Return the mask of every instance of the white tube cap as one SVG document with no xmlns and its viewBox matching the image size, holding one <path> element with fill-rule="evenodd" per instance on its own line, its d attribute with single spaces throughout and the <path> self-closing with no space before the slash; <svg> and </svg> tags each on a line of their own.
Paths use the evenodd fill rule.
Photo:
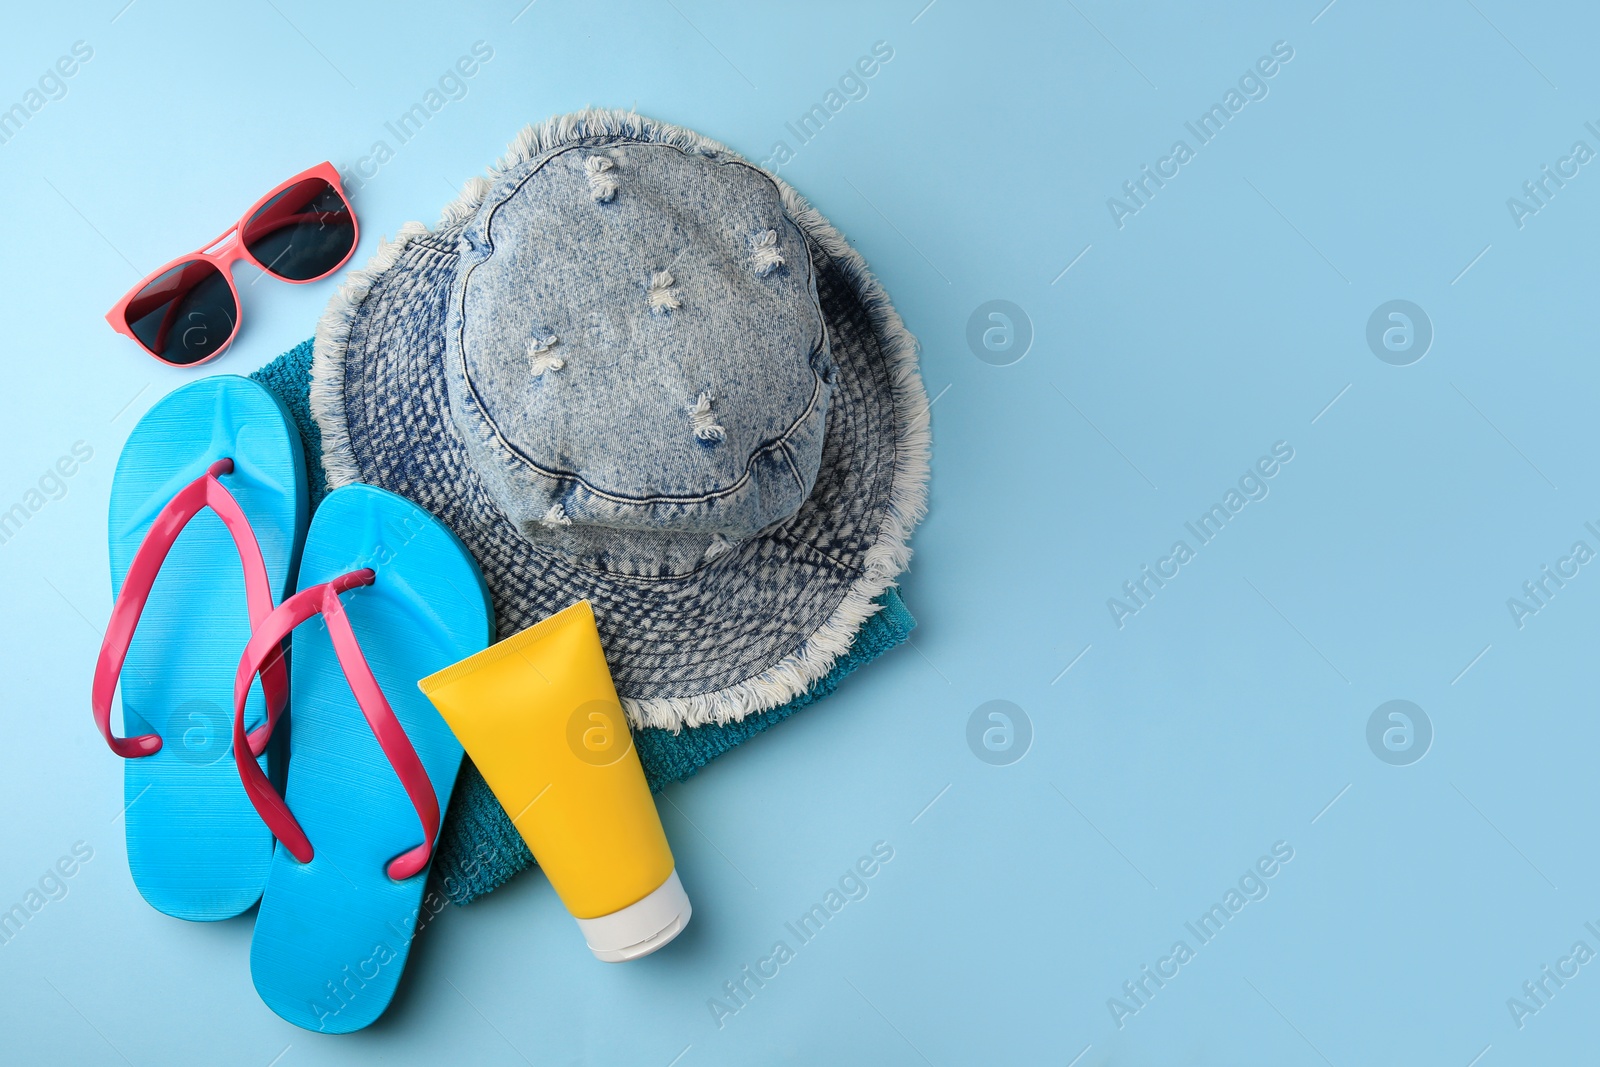
<svg viewBox="0 0 1600 1067">
<path fill-rule="evenodd" d="M 663 884 L 633 904 L 603 916 L 576 920 L 589 946 L 597 958 L 605 962 L 622 962 L 646 956 L 670 942 L 685 928 L 691 916 L 691 904 L 674 868 Z"/>
</svg>

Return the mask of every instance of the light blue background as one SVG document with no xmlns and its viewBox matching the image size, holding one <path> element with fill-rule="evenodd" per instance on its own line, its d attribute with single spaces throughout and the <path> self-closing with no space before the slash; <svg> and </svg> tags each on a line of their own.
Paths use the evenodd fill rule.
<svg viewBox="0 0 1600 1067">
<path fill-rule="evenodd" d="M 0 151 L 6 387 L 0 394 L 1 510 L 80 439 L 95 457 L 0 550 L 6 744 L 0 750 L 0 906 L 8 907 L 80 839 L 96 855 L 0 954 L 0 1025 L 8 1063 L 617 1063 L 1441 1064 L 1456 1067 L 1588 1061 L 1600 1034 L 1600 964 L 1590 964 L 1519 1030 L 1506 1002 L 1600 923 L 1600 862 L 1592 845 L 1600 565 L 1590 564 L 1519 630 L 1505 603 L 1600 521 L 1593 410 L 1600 164 L 1589 164 L 1519 230 L 1505 203 L 1600 121 L 1595 12 L 1585 5 L 1478 0 L 1398 5 L 1352 0 L 1190 6 L 1095 1 L 1033 6 L 914 0 L 763 8 L 732 2 L 374 4 L 106 2 L 14 6 L 0 41 L 0 106 L 7 106 L 78 39 L 95 55 Z M 192 374 L 160 368 L 100 319 L 141 274 L 210 238 L 274 182 L 324 157 L 349 168 L 478 39 L 495 57 L 356 193 L 364 262 L 380 236 L 437 210 L 527 122 L 590 104 L 627 107 L 693 127 L 761 161 L 781 138 L 797 151 L 781 172 L 858 244 L 922 343 L 936 438 L 932 504 L 903 593 L 921 623 L 913 643 L 666 795 L 662 813 L 696 911 L 688 932 L 661 954 L 623 967 L 597 964 L 538 872 L 436 922 L 421 936 L 394 1008 L 367 1033 L 328 1039 L 283 1024 L 255 998 L 248 972 L 249 921 L 185 925 L 146 908 L 127 877 L 119 809 L 121 767 L 92 730 L 88 679 L 110 604 L 103 524 L 115 455 L 140 413 Z M 1279 440 L 1295 459 L 1120 631 L 1105 604 Z M 869 887 L 720 1029 L 706 1004 L 880 839 L 896 852 Z M 1105 202 L 1155 160 L 1277 40 L 1295 52 L 1255 101 L 1120 230 Z M 1107 1004 L 1246 871 L 1279 840 L 1295 850 L 1269 887 L 1119 1030 Z M 333 287 L 261 284 L 243 267 L 245 333 L 213 370 L 246 373 L 307 336 Z M 1422 305 L 1437 334 L 1420 363 L 1391 367 L 1366 347 L 1367 316 L 1396 297 Z M 1437 734 L 1421 762 L 1391 767 L 1367 748 L 1368 715 L 1397 697 L 1420 704 Z M 967 717 L 993 698 L 1023 707 L 1036 734 L 1025 759 L 996 768 L 968 751 Z M 1025 308 L 1036 337 L 1022 361 L 996 368 L 967 348 L 967 317 L 991 298 Z M 879 40 L 894 56 L 808 145 L 786 130 Z"/>
</svg>

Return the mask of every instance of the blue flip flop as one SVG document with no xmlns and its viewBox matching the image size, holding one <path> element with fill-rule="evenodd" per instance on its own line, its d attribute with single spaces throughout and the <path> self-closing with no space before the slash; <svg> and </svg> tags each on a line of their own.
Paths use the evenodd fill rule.
<svg viewBox="0 0 1600 1067">
<path fill-rule="evenodd" d="M 168 394 L 140 419 L 120 454 L 110 496 L 108 531 L 114 606 L 96 669 L 92 704 L 98 727 L 115 752 L 125 757 L 123 798 L 129 868 L 138 891 L 156 910 L 188 920 L 219 920 L 238 915 L 257 902 L 265 882 L 274 844 L 242 787 L 229 751 L 235 666 L 252 630 L 290 586 L 308 513 L 301 441 L 288 412 L 265 388 L 240 376 L 220 375 L 193 382 Z M 258 693 L 246 709 L 258 757 L 265 740 L 266 704 Z M 287 687 L 281 658 L 263 679 L 279 712 Z M 124 738 L 112 734 L 109 717 L 120 677 Z"/>
<path fill-rule="evenodd" d="M 279 839 L 255 927 L 251 951 L 252 978 L 263 1001 L 283 1019 L 314 1032 L 347 1033 L 368 1026 L 387 1008 L 405 964 L 423 900 L 431 852 L 464 750 L 416 684 L 419 679 L 486 648 L 493 628 L 488 592 L 468 550 L 431 515 L 395 494 L 362 484 L 331 492 L 316 512 L 303 551 L 297 590 L 254 633 L 239 665 L 235 685 L 235 752 L 245 740 L 244 706 L 256 671 L 294 630 L 288 775 L 280 797 L 252 759 L 238 759 L 239 773 L 262 818 Z"/>
</svg>

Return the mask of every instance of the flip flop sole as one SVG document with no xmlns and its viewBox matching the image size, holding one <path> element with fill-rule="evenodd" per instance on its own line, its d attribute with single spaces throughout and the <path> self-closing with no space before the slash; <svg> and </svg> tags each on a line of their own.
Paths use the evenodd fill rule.
<svg viewBox="0 0 1600 1067">
<path fill-rule="evenodd" d="M 178 918 L 213 922 L 243 913 L 259 899 L 272 853 L 273 840 L 247 799 L 231 755 L 233 673 L 251 630 L 239 551 L 217 515 L 207 509 L 195 516 L 177 539 L 151 590 L 121 676 L 124 734 L 158 733 L 164 744 L 156 754 L 124 761 L 124 797 L 128 861 L 135 885 L 152 907 Z M 301 442 L 287 411 L 266 389 L 242 377 L 221 374 L 185 385 L 161 400 L 137 423 L 120 455 L 112 487 L 108 523 L 113 596 L 119 595 L 132 559 L 155 516 L 176 493 L 222 457 L 234 459 L 234 471 L 219 478 L 238 501 L 259 542 L 275 600 L 288 591 L 308 513 Z M 264 720 L 265 706 L 258 691 L 246 711 L 253 727 Z"/>
<path fill-rule="evenodd" d="M 414 807 L 362 715 L 335 655 L 325 623 L 317 617 L 294 631 L 290 688 L 291 724 L 289 766 L 284 799 L 308 838 L 315 855 L 302 865 L 281 845 L 273 858 L 250 950 L 253 981 L 264 1002 L 283 1019 L 310 1030 L 342 1034 L 368 1026 L 387 1008 L 405 964 L 423 899 L 428 869 L 397 883 L 386 872 L 388 862 L 421 842 L 422 830 Z M 340 599 L 370 669 L 414 747 L 444 812 L 463 756 L 462 747 L 417 686 L 418 679 L 487 647 L 492 625 L 487 590 L 467 549 L 429 514 L 397 495 L 363 484 L 331 492 L 312 519 L 298 576 L 302 589 L 363 567 L 376 571 L 373 585 L 345 592 Z"/>
</svg>

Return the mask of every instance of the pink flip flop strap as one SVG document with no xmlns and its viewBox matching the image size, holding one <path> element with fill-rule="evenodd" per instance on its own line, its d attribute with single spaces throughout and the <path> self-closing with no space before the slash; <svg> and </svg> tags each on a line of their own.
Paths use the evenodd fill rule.
<svg viewBox="0 0 1600 1067">
<path fill-rule="evenodd" d="M 374 583 L 375 572 L 366 567 L 296 593 L 274 610 L 252 635 L 240 663 L 235 686 L 234 751 L 244 788 L 264 822 L 300 863 L 310 862 L 315 854 L 310 841 L 280 795 L 254 760 L 240 757 L 244 739 L 244 710 L 252 680 L 294 628 L 318 614 L 324 616 L 339 664 L 374 737 L 399 778 L 425 830 L 423 842 L 388 862 L 387 875 L 398 882 L 414 875 L 427 867 L 440 825 L 440 813 L 435 791 L 406 733 L 390 707 L 361 650 L 338 596 L 345 590 Z"/>
<path fill-rule="evenodd" d="M 122 739 L 114 735 L 110 722 L 111 705 L 131 642 L 157 576 L 173 544 L 194 516 L 208 507 L 219 516 L 234 541 L 243 567 L 248 614 L 253 628 L 273 612 L 271 585 L 259 543 L 237 500 L 217 478 L 233 471 L 233 460 L 225 458 L 212 463 L 206 473 L 183 488 L 158 513 L 135 554 L 109 619 L 95 669 L 91 703 L 97 727 L 113 751 L 124 758 L 146 757 L 160 750 L 164 741 L 157 733 Z M 268 722 L 248 735 L 251 754 L 259 756 L 288 696 L 287 676 L 281 655 L 266 664 L 261 680 L 268 705 Z"/>
</svg>

